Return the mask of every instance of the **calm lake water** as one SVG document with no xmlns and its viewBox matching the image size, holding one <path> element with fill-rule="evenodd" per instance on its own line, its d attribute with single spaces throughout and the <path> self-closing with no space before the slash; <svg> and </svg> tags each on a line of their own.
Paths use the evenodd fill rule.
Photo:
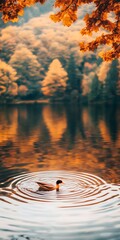
<svg viewBox="0 0 120 240">
<path fill-rule="evenodd" d="M 120 179 L 119 181 L 120 168 L 120 107 L 114 105 L 81 107 L 75 103 L 66 105 L 58 104 L 53 105 L 43 104 L 24 104 L 18 105 L 0 106 L 0 240 L 63 240 L 120 240 Z M 54 191 L 48 192 L 38 191 L 38 186 L 35 181 L 40 181 L 55 184 L 57 179 L 61 179 L 65 182 L 60 188 L 59 192 Z"/>
</svg>

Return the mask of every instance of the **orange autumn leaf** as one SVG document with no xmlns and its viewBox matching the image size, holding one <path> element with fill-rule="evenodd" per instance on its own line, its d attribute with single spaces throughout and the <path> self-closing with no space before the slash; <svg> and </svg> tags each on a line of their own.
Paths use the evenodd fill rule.
<svg viewBox="0 0 120 240">
<path fill-rule="evenodd" d="M 83 19 L 86 25 L 81 31 L 81 35 L 91 35 L 95 32 L 99 32 L 102 28 L 107 33 L 96 38 L 94 41 L 86 43 L 80 43 L 81 50 L 84 51 L 90 50 L 94 51 L 101 44 L 107 45 L 111 46 L 111 50 L 101 54 L 104 60 L 108 61 L 116 58 L 120 57 L 120 5 L 118 0 L 109 0 L 109 4 L 107 0 L 54 0 L 54 7 L 58 9 L 59 7 L 59 11 L 55 14 L 51 15 L 50 18 L 55 22 L 62 22 L 66 26 L 71 26 L 77 19 L 77 12 L 79 7 L 84 4 L 94 3 L 95 7 L 91 13 L 86 15 Z M 36 3 L 44 4 L 47 0 L 17 0 L 19 1 L 13 0 L 0 0 L 0 11 L 2 14 L 2 18 L 5 23 L 9 21 L 15 22 L 18 21 L 18 16 L 22 16 L 24 12 L 24 7 L 29 7 Z M 108 16 L 110 12 L 113 16 L 114 21 Z"/>
<path fill-rule="evenodd" d="M 72 23 L 73 22 L 70 16 L 68 15 L 70 14 L 65 14 L 62 20 L 63 24 L 64 25 L 69 27 Z"/>
</svg>

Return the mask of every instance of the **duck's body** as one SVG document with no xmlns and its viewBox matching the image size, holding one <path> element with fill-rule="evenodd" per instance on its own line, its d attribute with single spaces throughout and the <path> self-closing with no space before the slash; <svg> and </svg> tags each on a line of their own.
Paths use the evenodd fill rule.
<svg viewBox="0 0 120 240">
<path fill-rule="evenodd" d="M 40 182 L 36 182 L 39 186 L 39 191 L 50 191 L 55 190 L 55 186 L 51 184 L 44 183 Z"/>
<path fill-rule="evenodd" d="M 39 189 L 37 190 L 42 191 L 53 191 L 54 190 L 59 191 L 59 184 L 64 182 L 61 181 L 63 180 L 57 180 L 56 182 L 56 186 L 55 186 L 51 184 L 44 183 L 40 182 L 35 182 L 39 185 Z"/>
</svg>

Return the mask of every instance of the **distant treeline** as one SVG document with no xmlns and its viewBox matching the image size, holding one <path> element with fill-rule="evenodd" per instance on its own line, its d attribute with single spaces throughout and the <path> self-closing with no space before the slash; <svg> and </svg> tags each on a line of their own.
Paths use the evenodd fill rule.
<svg viewBox="0 0 120 240">
<path fill-rule="evenodd" d="M 95 101 L 107 101 L 115 99 L 120 99 L 120 60 L 115 60 L 112 62 L 104 62 L 98 57 L 96 53 L 90 52 L 84 53 L 80 53 L 78 44 L 80 37 L 84 40 L 84 36 L 80 36 L 79 29 L 79 25 L 83 26 L 83 22 L 80 18 L 73 27 L 67 28 L 51 22 L 47 13 L 39 17 L 40 13 L 39 7 L 36 5 L 33 10 L 26 10 L 25 17 L 19 22 L 20 26 L 16 25 L 2 26 L 0 38 L 1 49 L 0 60 L 0 102 L 6 102 L 23 100 L 50 99 L 54 101 L 57 99 L 69 101 L 74 100 L 86 101 L 90 102 Z M 32 16 L 36 17 L 30 20 Z"/>
</svg>

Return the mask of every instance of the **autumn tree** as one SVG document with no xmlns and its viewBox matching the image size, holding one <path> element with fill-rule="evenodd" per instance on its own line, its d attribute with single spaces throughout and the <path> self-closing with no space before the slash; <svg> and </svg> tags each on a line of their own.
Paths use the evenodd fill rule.
<svg viewBox="0 0 120 240">
<path fill-rule="evenodd" d="M 99 32 L 100 28 L 101 29 L 105 30 L 101 35 L 96 37 L 96 39 L 88 43 L 84 42 L 80 42 L 80 49 L 83 51 L 89 50 L 93 50 L 97 49 L 100 44 L 104 44 L 110 46 L 111 48 L 105 52 L 100 54 L 104 60 L 109 60 L 120 57 L 120 7 L 119 0 L 110 0 L 108 3 L 108 0 L 54 0 L 54 7 L 61 10 L 51 16 L 51 18 L 54 22 L 58 22 L 62 21 L 63 25 L 68 26 L 68 27 L 76 21 L 78 17 L 77 14 L 79 8 L 84 4 L 88 4 L 92 3 L 94 4 L 94 8 L 91 14 L 88 13 L 84 18 L 86 25 L 81 31 L 83 35 L 87 34 L 90 35 L 94 32 Z M 31 6 L 39 1 L 42 5 L 46 0 L 18 0 L 20 1 L 12 0 L 1 0 L 0 5 L 0 10 L 3 14 L 2 18 L 4 22 L 13 21 L 13 22 L 18 21 L 18 16 L 22 16 L 24 12 L 24 8 Z"/>
<path fill-rule="evenodd" d="M 95 73 L 95 76 L 94 76 L 92 81 L 90 85 L 90 92 L 88 94 L 88 100 L 91 101 L 97 101 L 101 100 L 101 97 L 102 93 L 101 92 L 102 88 L 102 84 L 98 79 L 97 75 Z"/>
<path fill-rule="evenodd" d="M 112 98 L 116 98 L 117 94 L 117 88 L 119 80 L 119 73 L 118 64 L 118 60 L 113 60 L 115 61 L 112 61 L 110 69 L 108 73 L 108 75 L 106 79 L 107 91 L 108 89 L 107 94 L 109 99 Z"/>
<path fill-rule="evenodd" d="M 76 72 L 77 68 L 76 70 L 76 64 L 73 54 L 71 54 L 70 57 L 68 67 L 68 71 L 67 69 L 68 73 L 70 85 L 70 88 L 73 89 L 78 89 L 77 79 L 78 81 Z"/>
<path fill-rule="evenodd" d="M 21 44 L 18 44 L 16 49 L 9 62 L 10 65 L 16 69 L 19 76 L 18 85 L 26 85 L 26 87 L 29 87 L 29 91 L 33 91 L 37 89 L 40 85 L 39 82 L 42 78 L 43 76 L 41 73 L 42 69 L 41 65 L 38 61 L 36 56 L 28 49 L 27 49 L 25 45 Z"/>
<path fill-rule="evenodd" d="M 6 95 L 6 97 L 11 96 L 13 97 L 17 95 L 18 87 L 17 82 L 16 84 L 17 77 L 18 79 L 16 70 L 6 63 L 4 61 L 0 60 L 0 99 L 4 98 Z"/>
<path fill-rule="evenodd" d="M 54 59 L 56 60 L 53 60 L 49 67 L 49 69 L 45 78 L 42 82 L 42 91 L 45 96 L 53 97 L 57 96 L 58 97 L 62 95 L 60 94 L 63 94 L 66 88 L 67 84 L 67 82 L 68 78 L 67 73 L 63 68 L 59 60 L 58 59 Z"/>
</svg>

